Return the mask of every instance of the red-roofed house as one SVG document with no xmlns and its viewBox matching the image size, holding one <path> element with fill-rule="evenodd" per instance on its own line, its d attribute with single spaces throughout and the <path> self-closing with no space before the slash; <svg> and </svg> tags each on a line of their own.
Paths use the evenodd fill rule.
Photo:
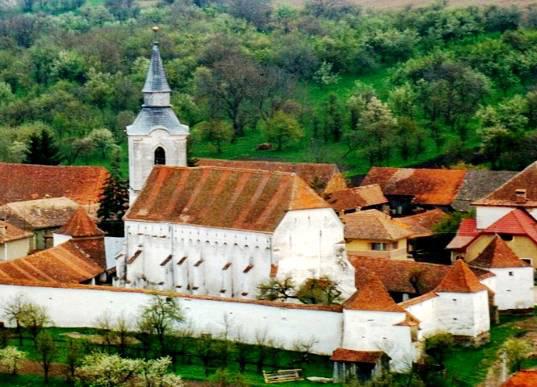
<svg viewBox="0 0 537 387">
<path fill-rule="evenodd" d="M 461 222 L 457 234 L 447 247 L 452 253 L 452 260 L 458 257 L 463 258 L 468 262 L 471 262 L 478 257 L 494 238 L 497 235 L 502 238 L 518 257 L 534 267 L 537 265 L 537 221 L 523 209 L 512 209 L 502 217 L 484 229 L 479 229 L 477 220 L 471 219 L 466 219 Z"/>
</svg>

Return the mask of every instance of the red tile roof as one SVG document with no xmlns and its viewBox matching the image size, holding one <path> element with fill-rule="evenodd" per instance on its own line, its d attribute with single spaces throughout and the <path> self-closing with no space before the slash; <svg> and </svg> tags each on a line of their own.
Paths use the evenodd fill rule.
<svg viewBox="0 0 537 387">
<path fill-rule="evenodd" d="M 350 188 L 333 192 L 326 194 L 324 198 L 336 211 L 340 211 L 352 209 L 356 209 L 389 203 L 378 184 L 372 184 L 372 185 Z"/>
<path fill-rule="evenodd" d="M 69 241 L 55 247 L 35 253 L 26 257 L 0 263 L 0 282 L 7 283 L 19 281 L 35 282 L 40 283 L 44 282 L 63 283 L 80 283 L 93 278 L 104 270 L 95 262 L 73 241 Z"/>
<path fill-rule="evenodd" d="M 435 292 L 469 293 L 474 293 L 488 289 L 480 283 L 477 277 L 463 260 L 459 259 L 450 267 L 450 269 L 440 283 L 435 289 Z"/>
<path fill-rule="evenodd" d="M 411 237 L 414 238 L 428 236 L 433 235 L 433 227 L 448 216 L 445 212 L 440 209 L 434 209 L 428 211 L 404 217 L 397 218 L 397 221 L 406 225 L 413 233 Z"/>
<path fill-rule="evenodd" d="M 36 230 L 63 226 L 70 218 L 80 205 L 74 201 L 65 197 L 51 198 L 14 202 L 0 206 L 0 216 L 17 227 L 29 230 Z"/>
<path fill-rule="evenodd" d="M 534 162 L 484 198 L 477 201 L 473 204 L 485 206 L 504 206 L 527 207 L 532 208 L 537 207 L 537 162 Z M 519 197 L 516 193 L 517 190 L 525 190 L 525 198 Z"/>
<path fill-rule="evenodd" d="M 430 205 L 451 205 L 458 193 L 458 191 L 463 182 L 465 174 L 465 170 L 435 169 L 423 169 L 372 167 L 363 181 L 361 185 L 375 184 L 379 184 L 385 195 L 400 196 L 412 196 L 415 204 Z"/>
<path fill-rule="evenodd" d="M 7 242 L 18 240 L 26 238 L 31 238 L 33 234 L 30 232 L 25 231 L 7 222 L 0 221 L 0 244 L 3 244 Z"/>
<path fill-rule="evenodd" d="M 396 241 L 411 236 L 412 232 L 405 226 L 390 218 L 391 217 L 375 209 L 371 209 L 342 215 L 341 219 L 345 226 L 344 233 L 345 239 L 350 240 L 354 239 L 363 240 Z"/>
<path fill-rule="evenodd" d="M 336 164 L 316 163 L 297 163 L 270 161 L 242 160 L 202 159 L 198 160 L 198 166 L 222 167 L 240 169 L 249 169 L 295 173 L 319 193 L 324 192 L 330 192 L 347 188 L 346 183 Z"/>
<path fill-rule="evenodd" d="M 470 262 L 470 265 L 483 268 L 507 268 L 524 267 L 529 266 L 526 262 L 522 261 L 499 236 L 496 236 L 478 256 L 477 258 Z"/>
<path fill-rule="evenodd" d="M 82 205 L 95 204 L 99 203 L 102 192 L 109 178 L 109 174 L 105 168 L 84 166 L 49 166 L 25 164 L 18 164 L 0 163 L 0 205 L 12 202 L 39 199 L 49 197 L 67 197 Z"/>
<path fill-rule="evenodd" d="M 500 233 L 514 235 L 526 235 L 535 242 L 537 242 L 537 222 L 533 217 L 523 210 L 519 209 L 515 209 L 508 213 L 486 229 L 485 232 L 489 234 L 494 233 Z"/>
<path fill-rule="evenodd" d="M 537 386 L 537 369 L 531 369 L 519 371 L 509 378 L 506 382 L 502 384 L 502 387 L 533 387 Z"/>
<path fill-rule="evenodd" d="M 211 227 L 252 230 L 252 231 L 273 232 L 287 211 L 304 209 L 329 208 L 328 204 L 322 199 L 300 178 L 295 174 L 288 173 L 214 167 L 202 167 L 194 168 L 159 166 L 154 168 L 137 200 L 126 215 L 126 220 L 165 221 L 186 224 L 193 224 Z"/>
<path fill-rule="evenodd" d="M 362 363 L 376 364 L 379 359 L 385 354 L 381 351 L 359 351 L 351 350 L 343 348 L 337 348 L 333 353 L 330 360 L 337 362 Z"/>
<path fill-rule="evenodd" d="M 85 237 L 104 236 L 104 232 L 98 228 L 94 220 L 90 218 L 86 211 L 80 206 L 74 213 L 68 221 L 61 229 L 56 232 L 59 234 L 69 235 L 74 238 L 81 237 Z"/>
<path fill-rule="evenodd" d="M 398 312 L 405 313 L 404 309 L 397 305 L 387 291 L 382 282 L 374 272 L 368 272 L 362 269 L 356 276 L 361 279 L 357 283 L 357 290 L 343 305 L 344 309 L 353 310 L 373 311 L 394 312 Z"/>
</svg>

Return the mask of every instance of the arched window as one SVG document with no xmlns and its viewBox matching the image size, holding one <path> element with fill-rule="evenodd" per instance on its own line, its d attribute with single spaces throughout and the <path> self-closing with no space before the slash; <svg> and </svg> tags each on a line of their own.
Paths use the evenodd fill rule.
<svg viewBox="0 0 537 387">
<path fill-rule="evenodd" d="M 166 160 L 165 151 L 162 147 L 157 147 L 154 153 L 154 164 L 157 165 L 164 165 L 166 164 Z"/>
</svg>

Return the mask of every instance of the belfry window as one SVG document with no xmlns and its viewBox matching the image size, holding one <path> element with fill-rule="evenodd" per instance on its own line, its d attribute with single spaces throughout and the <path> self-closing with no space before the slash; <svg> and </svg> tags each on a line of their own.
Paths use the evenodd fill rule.
<svg viewBox="0 0 537 387">
<path fill-rule="evenodd" d="M 166 163 L 166 159 L 165 150 L 161 147 L 157 147 L 154 153 L 154 164 L 157 165 L 165 165 Z"/>
</svg>

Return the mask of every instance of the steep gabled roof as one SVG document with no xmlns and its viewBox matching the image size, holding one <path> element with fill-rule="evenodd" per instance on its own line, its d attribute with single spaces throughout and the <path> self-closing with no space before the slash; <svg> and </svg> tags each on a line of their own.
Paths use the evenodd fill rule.
<svg viewBox="0 0 537 387">
<path fill-rule="evenodd" d="M 483 268 L 508 268 L 525 267 L 529 265 L 517 257 L 517 256 L 503 240 L 499 236 L 495 236 L 483 251 L 479 254 L 477 258 L 470 262 L 470 265 Z"/>
<path fill-rule="evenodd" d="M 520 209 L 514 209 L 484 230 L 484 232 L 490 234 L 494 233 L 516 235 L 526 235 L 535 242 L 537 242 L 537 221 L 525 211 Z"/>
<path fill-rule="evenodd" d="M 59 230 L 56 232 L 59 234 L 69 235 L 75 238 L 80 237 L 86 237 L 103 236 L 104 232 L 98 228 L 96 224 L 89 216 L 85 210 L 80 206 L 74 213 L 66 224 Z"/>
<path fill-rule="evenodd" d="M 438 286 L 433 290 L 436 292 L 468 293 L 474 293 L 488 289 L 480 283 L 477 277 L 463 260 L 459 259 L 453 264 Z"/>
<path fill-rule="evenodd" d="M 382 282 L 374 272 L 369 272 L 362 270 L 359 274 L 361 278 L 357 287 L 358 290 L 343 304 L 344 309 L 353 310 L 373 311 L 392 312 L 396 312 L 405 313 L 404 309 L 398 305 L 394 301 L 387 291 Z"/>
<path fill-rule="evenodd" d="M 0 263 L 0 279 L 4 284 L 10 281 L 51 282 L 56 283 L 80 283 L 92 279 L 104 270 L 95 262 L 73 241 L 69 241 L 55 247 L 35 253 L 26 257 Z"/>
<path fill-rule="evenodd" d="M 344 179 L 336 164 L 318 163 L 297 163 L 270 161 L 252 160 L 234 160 L 212 159 L 200 158 L 197 165 L 201 167 L 205 166 L 261 170 L 294 173 L 300 177 L 317 192 L 329 192 L 346 188 L 346 184 Z"/>
<path fill-rule="evenodd" d="M 288 173 L 214 167 L 200 167 L 196 168 L 157 166 L 149 176 L 142 191 L 126 216 L 127 220 L 161 221 L 221 228 L 241 229 L 254 231 L 273 232 L 287 211 L 306 209 L 329 208 L 328 204 L 321 198 L 300 178 L 296 174 Z"/>
<path fill-rule="evenodd" d="M 0 205 L 12 202 L 59 197 L 67 197 L 82 205 L 96 204 L 100 202 L 101 196 L 109 178 L 109 173 L 103 167 L 52 166 L 21 164 L 0 163 Z"/>
<path fill-rule="evenodd" d="M 534 162 L 484 198 L 474 202 L 475 205 L 490 206 L 502 206 L 525 207 L 532 208 L 537 207 L 537 162 Z M 525 190 L 525 199 L 517 196 L 516 191 L 519 190 Z"/>
<path fill-rule="evenodd" d="M 435 169 L 426 169 L 372 167 L 362 182 L 362 185 L 375 184 L 379 184 L 386 196 L 408 196 L 413 197 L 414 203 L 424 205 L 451 205 L 455 198 L 463 181 L 465 174 L 465 170 Z"/>
<path fill-rule="evenodd" d="M 344 348 L 337 348 L 333 353 L 330 360 L 336 362 L 362 363 L 376 364 L 385 354 L 383 351 L 360 351 L 352 350 Z"/>
<path fill-rule="evenodd" d="M 371 209 L 342 215 L 341 218 L 345 226 L 344 234 L 346 239 L 376 240 L 383 241 L 395 241 L 411 236 L 412 232 L 404 226 L 391 218 L 387 215 L 375 209 Z"/>
<path fill-rule="evenodd" d="M 470 244 L 480 233 L 477 229 L 477 225 L 476 220 L 472 218 L 473 219 L 463 219 L 459 225 L 457 233 L 453 239 L 449 243 L 446 247 L 446 249 L 459 250 L 464 248 Z"/>
<path fill-rule="evenodd" d="M 465 175 L 463 183 L 453 203 L 453 208 L 459 211 L 467 211 L 471 209 L 471 204 L 475 201 L 485 197 L 516 175 L 516 172 L 510 171 L 495 171 L 480 169 L 476 170 L 468 170 Z"/>
<path fill-rule="evenodd" d="M 379 205 L 387 203 L 389 202 L 382 192 L 381 187 L 377 184 L 373 184 L 371 185 L 349 188 L 332 192 L 325 195 L 325 200 L 337 211 L 341 211 L 349 209 L 355 209 Z"/>
</svg>

